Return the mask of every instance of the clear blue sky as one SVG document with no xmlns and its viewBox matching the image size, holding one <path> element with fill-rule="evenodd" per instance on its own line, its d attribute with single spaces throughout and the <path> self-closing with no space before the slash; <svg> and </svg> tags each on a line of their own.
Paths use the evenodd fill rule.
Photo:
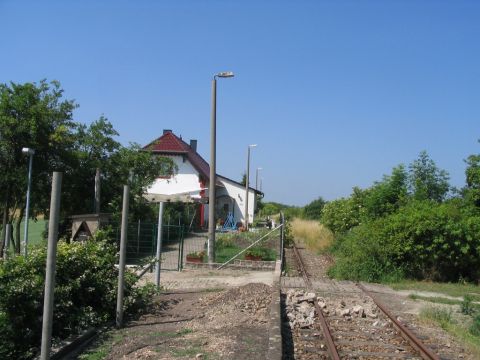
<svg viewBox="0 0 480 360">
<path fill-rule="evenodd" d="M 246 166 L 247 144 L 259 143 L 252 153 L 251 182 L 255 182 L 255 168 L 260 166 L 266 200 L 302 205 L 319 196 L 330 199 L 348 195 L 355 184 L 366 188 L 400 163 L 410 163 L 421 150 L 426 150 L 439 166 L 450 173 L 452 184 L 459 187 L 464 185 L 465 157 L 480 152 L 480 14 L 480 1 L 198 1 L 38 1 L 0 0 L 0 23 L 2 27 L 0 58 L 0 82 L 21 82 L 58 79 L 66 91 L 66 97 L 75 99 L 81 106 L 75 113 L 75 120 L 88 123 L 105 114 L 120 133 L 121 143 L 135 142 L 145 144 L 158 137 L 166 127 L 185 139 L 198 138 L 200 153 L 209 161 L 209 131 L 211 104 L 211 78 L 215 72 L 231 70 L 237 75 L 234 79 L 220 79 L 218 86 L 218 173 L 239 180 Z"/>
</svg>

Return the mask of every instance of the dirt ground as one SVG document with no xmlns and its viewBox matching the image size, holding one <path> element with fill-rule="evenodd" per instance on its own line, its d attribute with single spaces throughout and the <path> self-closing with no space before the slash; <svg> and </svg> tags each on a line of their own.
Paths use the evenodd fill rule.
<svg viewBox="0 0 480 360">
<path fill-rule="evenodd" d="M 123 329 L 110 331 L 83 353 L 83 358 L 92 359 L 242 359 L 260 360 L 265 358 L 268 345 L 268 332 L 269 312 L 272 293 L 271 285 L 273 277 L 273 272 L 227 270 L 219 272 L 204 270 L 187 270 L 183 272 L 166 272 L 160 281 L 166 288 L 165 292 L 157 296 L 151 309 L 137 320 L 129 321 Z M 95 350 L 99 355 L 88 358 L 84 355 Z M 150 281 L 151 274 L 145 280 Z"/>
<path fill-rule="evenodd" d="M 154 304 L 148 313 L 133 321 L 129 321 L 124 329 L 111 331 L 90 348 L 102 355 L 82 358 L 89 359 L 240 359 L 259 360 L 265 358 L 268 341 L 268 325 L 270 304 L 272 293 L 273 272 L 230 270 L 187 269 L 181 272 L 167 271 L 162 273 L 161 283 L 165 291 L 154 299 Z M 422 301 L 413 301 L 405 291 L 397 292 L 383 285 L 370 284 L 366 286 L 375 293 L 388 307 L 391 311 L 405 320 L 418 335 L 424 334 L 425 338 L 436 339 L 435 343 L 447 345 L 449 354 L 458 354 L 457 358 L 471 359 L 463 347 L 441 329 L 433 325 L 427 325 L 418 321 L 417 316 L 421 308 L 427 305 Z M 153 274 L 146 274 L 144 281 L 153 281 Z M 433 349 L 437 344 L 429 344 Z"/>
</svg>

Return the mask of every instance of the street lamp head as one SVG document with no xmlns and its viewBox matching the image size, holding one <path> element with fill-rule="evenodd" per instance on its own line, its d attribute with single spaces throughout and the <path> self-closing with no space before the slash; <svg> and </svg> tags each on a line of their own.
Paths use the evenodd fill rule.
<svg viewBox="0 0 480 360">
<path fill-rule="evenodd" d="M 216 74 L 215 77 L 225 78 L 234 77 L 234 73 L 230 71 L 226 72 L 221 72 Z"/>
<path fill-rule="evenodd" d="M 257 144 L 252 144 L 248 146 L 252 148 L 257 146 Z"/>
<path fill-rule="evenodd" d="M 31 155 L 35 154 L 35 150 L 31 148 L 24 147 L 23 149 L 22 147 L 22 153 L 26 155 Z"/>
<path fill-rule="evenodd" d="M 257 167 L 258 172 L 259 171 L 264 169 L 261 167 Z"/>
</svg>

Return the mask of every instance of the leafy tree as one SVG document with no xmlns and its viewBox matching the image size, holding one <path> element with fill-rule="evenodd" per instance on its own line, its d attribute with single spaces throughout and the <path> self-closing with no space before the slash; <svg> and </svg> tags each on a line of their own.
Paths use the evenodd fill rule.
<svg viewBox="0 0 480 360">
<path fill-rule="evenodd" d="M 74 122 L 72 118 L 72 111 L 78 106 L 72 101 L 62 99 L 63 91 L 58 81 L 18 84 L 0 84 L 0 166 L 4 171 L 0 172 L 0 195 L 3 231 L 7 222 L 15 221 L 15 236 L 13 240 L 16 251 L 20 252 L 20 224 L 24 215 L 28 160 L 22 153 L 22 147 L 29 147 L 35 149 L 32 173 L 31 210 L 30 216 L 34 219 L 40 214 L 48 216 L 52 171 L 63 171 L 61 217 L 66 219 L 69 215 L 91 212 L 93 208 L 94 192 L 94 178 L 97 167 L 102 169 L 102 211 L 119 214 L 121 207 L 122 186 L 127 183 L 130 174 L 134 174 L 131 184 L 132 202 L 132 217 L 138 217 L 142 214 L 152 214 L 152 209 L 143 201 L 142 194 L 146 187 L 152 183 L 157 176 L 170 174 L 175 171 L 174 164 L 170 159 L 143 152 L 139 145 L 133 144 L 124 148 L 116 139 L 118 134 L 109 121 L 103 116 L 88 126 Z"/>
<path fill-rule="evenodd" d="M 244 186 L 246 186 L 246 173 L 244 173 L 246 172 L 242 173 L 242 178 L 240 184 Z"/>
<path fill-rule="evenodd" d="M 326 201 L 321 197 L 320 197 L 315 200 L 314 200 L 305 206 L 303 210 L 303 217 L 307 219 L 314 220 L 320 220 L 322 210 L 326 203 Z"/>
<path fill-rule="evenodd" d="M 38 84 L 34 83 L 16 84 L 0 84 L 0 157 L 1 167 L 5 170 L 0 173 L 0 197 L 3 201 L 4 221 L 15 222 L 15 231 L 14 244 L 16 251 L 20 252 L 20 223 L 24 217 L 25 197 L 27 185 L 27 166 L 28 160 L 22 153 L 22 147 L 29 147 L 35 149 L 32 171 L 36 179 L 32 181 L 31 198 L 31 217 L 35 218 L 39 213 L 46 213 L 48 209 L 51 178 L 52 171 L 57 170 L 63 171 L 69 165 L 64 161 L 69 157 L 65 155 L 72 150 L 75 139 L 72 133 L 76 125 L 72 120 L 72 112 L 77 105 L 71 100 L 62 100 L 63 91 L 58 82 L 54 81 L 48 83 L 44 80 Z"/>
<path fill-rule="evenodd" d="M 449 181 L 449 176 L 447 172 L 438 168 L 433 160 L 428 155 L 426 151 L 422 151 L 419 156 L 409 167 L 409 186 L 414 198 L 417 200 L 433 200 L 439 202 L 444 200 L 450 188 Z"/>
<path fill-rule="evenodd" d="M 466 180 L 467 186 L 465 190 L 466 195 L 467 199 L 478 207 L 480 206 L 480 154 L 470 155 L 466 161 L 467 165 L 466 174 Z"/>
<path fill-rule="evenodd" d="M 389 176 L 384 176 L 382 181 L 375 183 L 372 187 L 368 189 L 364 202 L 366 215 L 369 219 L 374 219 L 391 213 L 397 210 L 402 204 L 406 203 L 408 195 L 407 185 L 408 175 L 403 165 L 400 165 L 392 169 L 392 174 Z"/>
<path fill-rule="evenodd" d="M 352 195 L 348 198 L 342 198 L 327 203 L 322 210 L 321 222 L 335 234 L 341 234 L 359 225 L 364 217 L 365 209 L 364 203 L 367 192 L 357 187 L 354 187 Z"/>
</svg>

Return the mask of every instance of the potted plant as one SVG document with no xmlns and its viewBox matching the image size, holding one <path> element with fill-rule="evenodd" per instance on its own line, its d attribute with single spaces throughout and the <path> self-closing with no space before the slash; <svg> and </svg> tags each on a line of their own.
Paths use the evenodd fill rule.
<svg viewBox="0 0 480 360">
<path fill-rule="evenodd" d="M 186 261 L 192 263 L 203 263 L 203 259 L 205 255 L 205 252 L 203 251 L 199 251 L 201 252 L 192 252 L 187 254 L 186 257 Z"/>
</svg>

